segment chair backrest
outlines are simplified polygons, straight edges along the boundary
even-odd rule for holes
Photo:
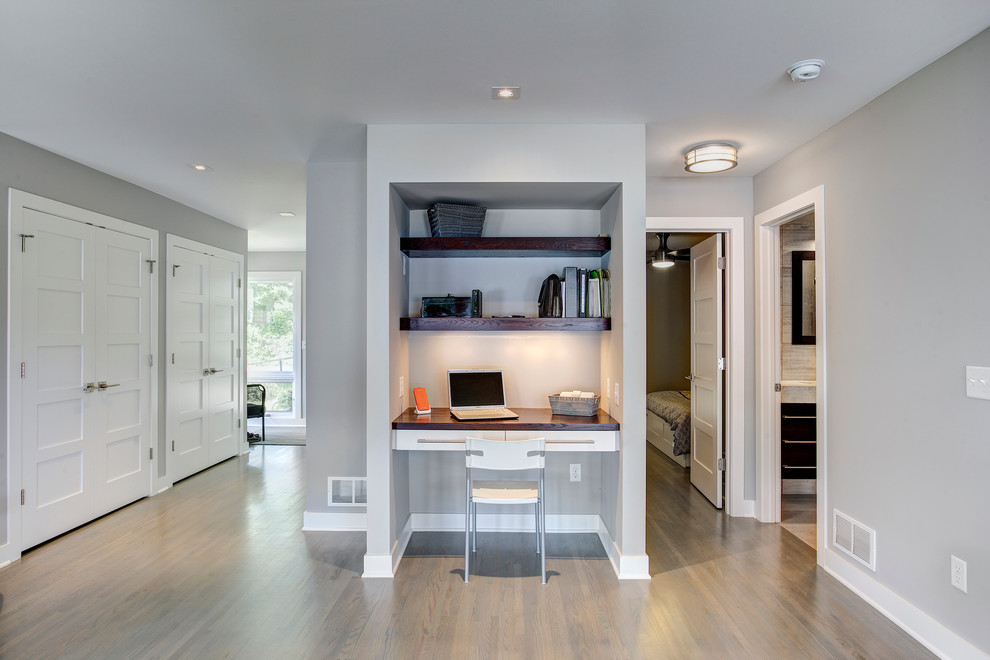
[[[543,469],[545,461],[545,438],[538,438],[515,441],[498,441],[473,438],[466,438],[466,467],[491,470],[514,470]]]
[[[265,387],[260,384],[248,384],[246,387],[247,390],[246,395],[246,399],[247,403],[250,403],[264,405],[265,403],[266,394]]]

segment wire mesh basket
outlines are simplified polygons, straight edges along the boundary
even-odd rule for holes
[[[481,237],[487,208],[483,206],[478,206],[444,203],[438,203],[430,207],[427,212],[432,236],[436,238],[457,237]]]
[[[558,395],[549,395],[550,406],[553,414],[563,415],[584,416],[596,416],[598,411],[600,402],[600,396],[588,397],[562,397]]]

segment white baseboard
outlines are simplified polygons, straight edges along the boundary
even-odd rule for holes
[[[494,514],[478,513],[478,530],[483,532],[500,531],[536,532],[533,513],[506,514]],[[592,514],[578,514],[572,515],[552,514],[546,516],[546,529],[548,533],[579,533],[598,532],[600,516]],[[411,531],[456,531],[463,532],[465,527],[465,514],[445,514],[413,513],[410,517]]]
[[[744,517],[755,518],[755,499],[742,499],[740,507],[732,507],[730,511],[728,508],[725,512],[732,517]]]
[[[363,512],[313,512],[305,511],[302,531],[367,531],[367,514]]]
[[[388,578],[390,579],[394,577],[393,568],[392,555],[377,555],[365,554],[364,559],[364,571],[361,578]]]
[[[987,660],[988,655],[900,596],[843,558],[832,549],[825,549],[824,569],[844,585],[855,593],[932,652],[942,658],[957,660]]]
[[[631,579],[650,580],[649,567],[649,560],[647,555],[623,555],[608,531],[603,521],[599,518],[597,532],[603,547],[608,555],[609,560],[618,579]]]

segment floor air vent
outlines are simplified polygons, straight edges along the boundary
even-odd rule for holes
[[[833,509],[834,520],[833,525],[834,535],[833,542],[835,546],[875,572],[876,568],[876,546],[875,531],[867,527],[838,511]]]
[[[367,502],[367,479],[363,477],[328,477],[328,505],[365,505]]]

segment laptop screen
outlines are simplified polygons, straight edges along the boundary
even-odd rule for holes
[[[448,370],[448,384],[451,409],[505,407],[502,371],[497,369],[490,370]]]

